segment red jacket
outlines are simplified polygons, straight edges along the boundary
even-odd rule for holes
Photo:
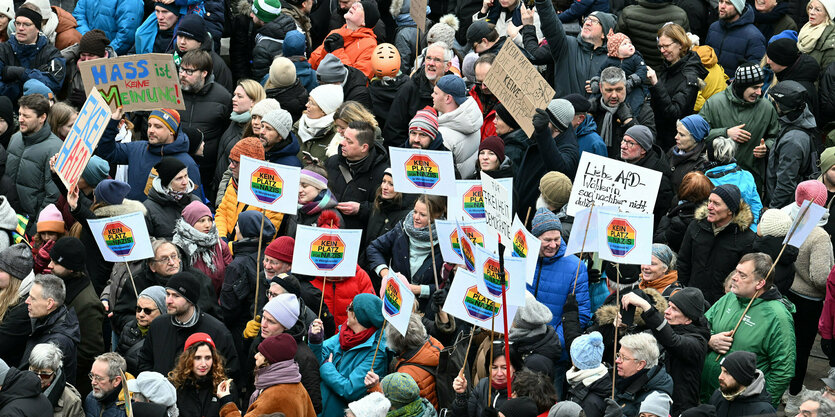
[[[364,270],[357,266],[356,269],[356,275],[352,277],[328,277],[326,284],[327,289],[323,289],[323,277],[317,277],[311,281],[316,288],[322,291],[325,303],[333,315],[337,326],[344,323],[347,319],[347,309],[356,295],[363,293],[375,294],[372,283],[368,275]]]
[[[341,28],[333,30],[328,34],[338,33],[343,37],[344,43],[344,47],[332,52],[344,64],[361,70],[369,79],[373,77],[371,59],[373,52],[377,45],[377,41],[376,36],[371,28],[362,27],[353,31],[344,26]],[[321,45],[312,52],[308,61],[314,69],[318,69],[319,63],[329,53],[324,50],[324,45]]]
[[[495,125],[496,114],[495,110],[490,110],[487,115],[483,116],[484,122],[481,128],[481,140],[483,141],[486,137],[491,136],[497,136]],[[477,86],[473,86],[469,92],[469,95],[474,98],[479,107],[483,115],[484,109],[483,105],[480,100],[476,91]]]
[[[835,339],[835,327],[833,324],[835,321],[835,268],[833,268],[828,275],[826,285],[826,294],[822,313],[819,319],[818,331],[823,339]]]

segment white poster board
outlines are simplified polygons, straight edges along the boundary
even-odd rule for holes
[[[476,278],[479,293],[486,295],[497,301],[501,302],[502,292],[502,285],[499,272],[501,261],[499,257],[480,247],[475,247],[476,266],[474,274]],[[525,275],[526,263],[524,258],[504,257],[506,302],[510,305],[524,306],[526,285]]]
[[[512,227],[513,240],[511,245],[507,245],[505,255],[517,258],[524,259],[526,263],[525,272],[526,283],[533,285],[536,267],[542,242],[525,228],[518,216],[514,216],[514,221]]]
[[[490,231],[499,235],[505,243],[511,242],[511,227],[513,219],[512,204],[512,196],[509,190],[500,183],[482,171],[481,175],[483,202],[485,214],[485,220]]]
[[[802,203],[797,216],[794,220],[789,230],[789,232],[784,239],[783,244],[787,243],[798,248],[802,245],[817,225],[817,224],[826,212],[826,208],[811,202],[811,200],[807,200]]]
[[[89,219],[88,223],[94,238],[105,261],[110,262],[124,262],[148,259],[154,257],[146,222],[143,214],[139,212],[101,219]]]
[[[404,336],[406,335],[411,314],[413,310],[415,302],[415,296],[410,289],[408,283],[404,282],[393,269],[389,266],[389,272],[383,284],[383,301],[381,309],[385,320],[395,327],[400,334]]]
[[[459,220],[482,220],[485,218],[483,197],[482,192],[482,184],[480,180],[456,180],[456,193],[453,199],[451,197],[448,206],[448,218]],[[512,193],[513,179],[507,178],[494,179],[501,184]]]
[[[351,277],[356,275],[357,260],[361,242],[362,230],[322,228],[300,225],[297,229],[293,254],[292,273],[312,276],[335,277]]]
[[[651,263],[653,228],[653,215],[642,213],[628,213],[620,212],[615,208],[608,207],[599,209],[597,216],[597,225],[596,229],[599,246],[599,258],[621,264],[627,264],[642,265]]]
[[[392,175],[395,191],[405,193],[428,194],[446,196],[455,196],[455,172],[452,153],[448,151],[437,151],[407,148],[391,147],[389,151],[392,171]]]
[[[296,167],[286,166],[252,158],[241,155],[240,162],[237,198],[239,202],[271,211],[289,214],[298,214],[298,197],[300,186],[300,168]]]
[[[594,154],[590,152],[583,152],[581,157],[568,202],[567,214],[574,217],[579,210],[595,205],[620,207],[624,212],[652,213],[654,208],[662,176],[661,172],[626,163]]]
[[[478,291],[477,281],[474,275],[463,269],[459,269],[449,289],[448,295],[442,310],[455,317],[490,331],[492,322],[496,332],[504,333],[502,304],[492,300]],[[518,308],[508,304],[507,309],[508,323],[512,323]]]

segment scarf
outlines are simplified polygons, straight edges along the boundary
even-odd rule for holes
[[[194,307],[194,311],[192,316],[189,320],[185,322],[181,322],[177,320],[176,316],[170,315],[172,324],[176,327],[184,328],[188,328],[192,327],[197,324],[201,313],[199,308],[196,304]]]
[[[250,120],[251,119],[251,115],[250,111],[247,111],[243,113],[232,112],[230,116],[230,119],[234,122],[239,124],[243,124]]]
[[[359,333],[355,333],[348,325],[347,322],[341,326],[339,334],[339,340],[341,351],[347,351],[355,347],[369,339],[377,330],[377,328],[373,326]]]
[[[721,389],[719,390],[722,396],[728,401],[733,401],[743,393],[747,388],[748,387],[742,386],[741,386],[738,392],[729,394],[727,394],[723,391]]]
[[[491,379],[490,382],[491,385],[494,390],[500,390],[505,389],[506,391],[507,385],[507,381],[503,382],[504,383],[499,383],[494,380]]]
[[[418,417],[423,415],[423,397],[419,397],[412,402],[398,409],[389,411],[386,415],[386,417]]]
[[[198,257],[204,262],[211,272],[216,272],[215,257],[215,249],[219,243],[219,237],[217,228],[214,224],[208,233],[203,233],[198,231],[192,226],[187,223],[183,218],[179,218],[176,222],[174,228],[173,243],[188,253],[192,266],[195,263]]]
[[[310,119],[307,114],[303,114],[299,121],[297,133],[303,143],[312,139],[323,129],[330,127],[333,123],[334,114],[332,113],[324,116],[318,119]]]
[[[596,368],[581,370],[573,366],[570,370],[566,371],[566,376],[567,380],[571,385],[573,387],[581,383],[586,386],[590,386],[594,382],[608,374],[608,370],[605,365],[599,364]]]
[[[608,148],[612,145],[612,130],[613,132],[612,124],[615,112],[616,112],[618,107],[611,107],[607,105],[601,96],[600,102],[601,106],[606,112],[601,127],[600,135]]]
[[[413,212],[410,211],[403,221],[403,228],[405,233],[409,237],[413,244],[417,242],[424,242],[428,244],[430,243],[429,227],[428,226],[421,228],[415,228],[413,218]],[[437,242],[437,232],[436,228],[433,228],[431,242]]]
[[[829,24],[833,24],[831,20],[827,20],[824,22],[814,26],[807,22],[801,29],[798,35],[798,48],[801,53],[809,53],[814,49],[816,44]]]
[[[167,194],[175,201],[180,201],[186,193],[182,191],[176,191],[170,188],[167,188]]]
[[[678,280],[678,275],[676,270],[673,270],[662,277],[651,281],[647,281],[641,280],[639,283],[639,288],[643,290],[649,288],[654,289],[663,294],[663,292],[666,288],[674,283]]]
[[[298,207],[299,211],[307,215],[316,215],[324,210],[334,208],[338,203],[335,197],[329,189],[324,189],[311,201],[302,205],[300,203]]]
[[[288,360],[277,362],[264,367],[260,368],[255,371],[255,379],[254,383],[255,389],[250,398],[250,407],[265,389],[278,384],[291,384],[301,382],[301,377],[298,365],[293,358]]]

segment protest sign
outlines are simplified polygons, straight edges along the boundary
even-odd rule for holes
[[[811,200],[805,200],[799,208],[798,213],[791,226],[788,233],[784,239],[783,244],[788,244],[799,248],[803,244],[817,224],[826,212],[826,208],[811,202]]]
[[[506,42],[496,57],[492,66],[483,82],[499,100],[529,137],[533,135],[534,129],[532,123],[532,118],[537,108],[545,109],[553,96],[555,92],[548,83],[540,74],[537,69],[516,45],[512,42]]]
[[[292,273],[312,276],[335,277],[351,277],[355,275],[358,255],[361,241],[362,230],[354,229],[333,229],[299,225],[297,229],[293,254]]]
[[[488,228],[491,232],[500,235],[506,244],[511,241],[512,209],[512,197],[509,191],[500,183],[482,171],[481,173],[483,204],[484,204],[485,218]]]
[[[389,272],[383,284],[384,291],[383,296],[382,310],[383,316],[401,335],[405,336],[406,334],[411,314],[413,310],[415,302],[415,296],[411,291],[407,283],[403,281],[391,267],[389,267]]]
[[[498,248],[498,240],[488,232],[486,224],[483,220],[458,222],[454,221],[436,220],[434,224],[437,230],[438,239],[444,261],[450,263],[454,263],[464,265],[458,235],[458,226],[460,225],[462,230],[467,236],[471,243],[478,246],[484,247],[492,252],[496,252]]]
[[[574,231],[573,238],[568,240],[565,255],[581,253],[591,253],[599,251],[598,233],[597,228],[599,224],[597,218],[599,210],[603,207],[597,206],[581,209],[574,217],[574,221],[572,225],[572,231]],[[585,232],[588,227],[589,232]]]
[[[452,153],[448,151],[435,151],[419,149],[391,147],[389,150],[392,170],[392,175],[395,191],[403,193],[421,193],[446,196],[453,196],[455,192],[455,172]]]
[[[653,215],[642,213],[629,213],[619,212],[616,208],[607,207],[597,210],[597,224],[594,230],[597,234],[597,240],[599,247],[599,258],[621,264],[629,264],[642,265],[651,263],[653,227]]]
[[[110,262],[124,262],[148,259],[154,257],[146,222],[143,213],[136,212],[124,215],[99,219],[89,219],[88,223],[94,238],[105,261]]]
[[[479,292],[490,297],[494,300],[501,302],[502,290],[502,284],[500,276],[500,267],[501,261],[499,257],[480,247],[475,247],[476,268],[474,274],[476,278]],[[503,257],[505,277],[506,300],[508,305],[524,306],[526,285],[525,278],[526,261],[522,258]]]
[[[525,273],[526,283],[533,285],[536,266],[541,246],[541,242],[525,228],[518,216],[514,216],[514,221],[512,227],[512,244],[506,246],[505,259],[509,256],[511,257],[525,259],[526,264],[525,269]]]
[[[410,16],[416,24],[419,33],[421,32],[425,32],[426,28],[427,4],[427,0],[410,0]]]
[[[442,310],[455,317],[477,326],[490,330],[493,323],[495,331],[501,333],[505,331],[502,318],[502,302],[492,300],[478,291],[477,280],[473,274],[463,269],[459,269],[451,285]],[[512,323],[518,307],[507,304],[507,315],[508,323]]]
[[[590,152],[584,152],[581,157],[568,202],[567,214],[574,217],[580,209],[593,205],[611,205],[619,207],[626,212],[652,213],[654,208],[662,175],[660,172],[597,155]]]
[[[271,163],[241,155],[240,162],[237,200],[240,202],[267,210],[289,214],[296,214],[298,210],[298,199],[300,184],[300,168]]]
[[[78,67],[86,91],[97,89],[113,111],[122,106],[126,112],[138,110],[151,110],[165,108],[184,110],[185,105],[179,81],[179,75],[171,54],[140,54],[78,62]]]
[[[72,127],[62,145],[55,163],[55,170],[67,190],[71,190],[81,176],[110,120],[111,112],[107,104],[101,96],[91,89],[90,93],[80,110]]]
[[[456,180],[456,193],[454,197],[450,197],[449,212],[449,218],[459,220],[481,220],[485,218],[483,197],[482,192],[482,184],[480,180]],[[512,194],[513,177],[495,179]]]

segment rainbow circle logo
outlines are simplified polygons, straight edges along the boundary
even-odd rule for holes
[[[394,279],[389,279],[386,284],[384,300],[384,309],[389,316],[394,316],[400,313],[402,302],[402,296],[400,292],[400,287],[394,281]]]
[[[461,239],[460,243],[462,255],[465,265],[468,271],[473,272],[475,271],[475,259],[474,252],[473,248],[467,240]]]
[[[522,230],[518,230],[514,235],[513,240],[512,252],[512,256],[516,257],[525,258],[527,257],[528,248],[527,241],[525,234]]]
[[[462,207],[464,212],[472,219],[481,219],[485,218],[485,213],[482,192],[482,185],[474,185],[464,193],[462,201]]]
[[[102,235],[107,247],[115,254],[118,256],[128,256],[136,245],[132,229],[120,221],[107,223],[104,227]]]
[[[463,301],[467,314],[476,319],[483,321],[495,316],[499,310],[501,306],[500,304],[492,301],[478,292],[477,286],[468,287]]]
[[[334,270],[344,259],[346,245],[338,235],[334,234],[324,234],[313,240],[310,249],[310,259],[318,270]]]
[[[502,289],[500,273],[500,263],[496,260],[489,257],[483,266],[483,274],[484,282],[489,293],[495,297],[500,297],[502,294]],[[508,272],[505,268],[505,289],[509,288]]]
[[[607,243],[613,255],[617,257],[624,257],[636,247],[636,229],[625,219],[619,218],[615,218],[608,224],[606,232]]]
[[[439,165],[432,160],[428,155],[413,155],[405,162],[406,178],[417,187],[431,189],[440,181],[440,176]]]
[[[256,199],[260,202],[267,204],[272,204],[282,196],[283,186],[283,180],[280,176],[277,171],[271,168],[261,166],[253,172],[251,178],[251,189]]]

